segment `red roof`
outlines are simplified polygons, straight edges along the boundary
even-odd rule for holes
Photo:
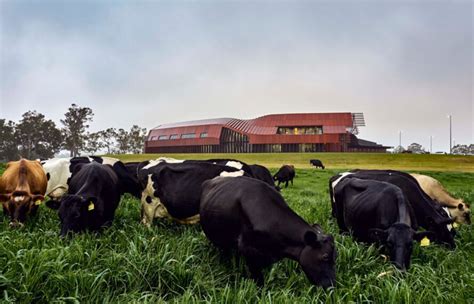
[[[347,129],[353,126],[352,113],[297,113],[295,114],[275,114],[262,116],[254,119],[246,120],[227,118],[210,119],[166,124],[161,125],[151,130],[148,137],[148,141],[152,141],[154,146],[197,145],[215,145],[219,144],[222,128],[227,128],[234,131],[248,136],[250,143],[283,143],[338,142],[338,134],[347,134]],[[306,126],[323,126],[323,134],[319,135],[283,135],[277,134],[278,127],[303,127]],[[182,138],[182,134],[195,134],[195,138]],[[170,135],[177,135],[176,139],[169,140]],[[161,136],[164,140],[158,140]]]

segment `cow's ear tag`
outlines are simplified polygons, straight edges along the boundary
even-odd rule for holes
[[[458,228],[459,226],[459,224],[455,222],[452,224],[453,228]]]
[[[95,209],[95,206],[93,202],[91,200],[90,203],[88,207],[88,211],[91,211]]]
[[[41,204],[41,200],[37,200],[35,203],[35,205],[40,205]]]
[[[425,246],[429,246],[430,244],[430,239],[429,241],[428,237],[425,236],[420,242],[420,246],[425,247]]]

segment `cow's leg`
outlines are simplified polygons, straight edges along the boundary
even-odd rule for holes
[[[291,180],[291,184],[293,187],[293,177]]]
[[[143,196],[142,194],[141,210],[141,214],[142,218],[141,219],[141,223],[148,227],[150,227],[153,222],[153,221],[155,214],[156,205],[150,197],[145,194]],[[151,199],[146,199],[149,198]]]
[[[288,186],[288,179],[285,183],[285,188],[289,187]]]
[[[272,264],[271,258],[263,254],[258,248],[258,244],[261,244],[265,242],[265,236],[259,234],[256,232],[249,231],[242,233],[238,240],[238,250],[245,258],[248,269],[250,273],[250,277],[256,282],[258,286],[263,286],[264,280],[262,270],[266,267]]]

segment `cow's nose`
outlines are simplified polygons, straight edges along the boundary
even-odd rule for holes
[[[24,227],[24,224],[20,222],[16,221],[11,221],[13,222],[10,222],[9,226],[12,228],[20,228]]]

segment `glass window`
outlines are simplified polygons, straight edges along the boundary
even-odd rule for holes
[[[173,134],[171,135],[170,136],[170,140],[178,139],[179,137],[179,135],[177,134]]]
[[[182,139],[186,139],[195,138],[196,136],[196,134],[194,133],[188,133],[186,134],[182,134],[181,137]]]
[[[201,133],[200,134],[200,138],[204,138],[208,137],[208,133],[207,132],[203,132]]]
[[[167,135],[162,135],[158,137],[158,140],[168,140],[169,136]]]

